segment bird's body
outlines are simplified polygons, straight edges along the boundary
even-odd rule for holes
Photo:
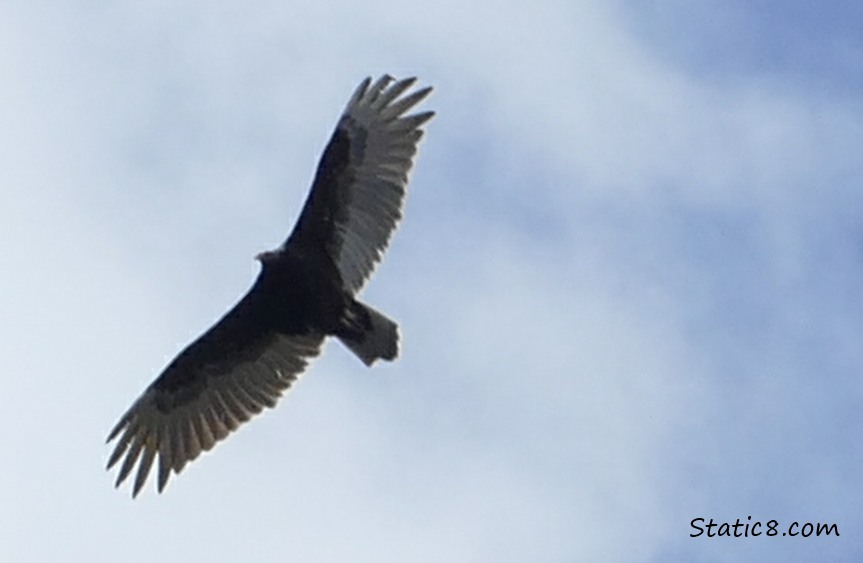
[[[321,159],[309,197],[291,235],[280,248],[259,254],[261,272],[250,290],[220,321],[182,351],[129,409],[109,435],[108,441],[120,438],[108,462],[109,469],[122,459],[117,486],[138,466],[132,494],[137,496],[158,456],[158,489],[162,491],[169,477],[265,407],[272,407],[320,349],[325,337],[336,336],[368,366],[378,359],[393,360],[398,354],[397,324],[355,298],[381,257],[400,218],[409,170],[422,132],[420,126],[434,116],[431,112],[402,116],[431,92],[429,87],[400,98],[415,79],[394,82],[386,76],[373,83],[366,79],[352,96]]]

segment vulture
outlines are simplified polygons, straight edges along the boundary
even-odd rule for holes
[[[319,161],[311,189],[294,228],[281,247],[258,254],[261,270],[250,290],[216,324],[180,352],[125,413],[108,435],[107,443],[118,440],[106,465],[109,470],[121,461],[115,485],[119,487],[134,471],[133,498],[141,491],[157,458],[157,490],[162,493],[172,473],[179,474],[190,461],[209,450],[265,407],[272,408],[317,354],[327,336],[335,336],[368,367],[379,359],[391,361],[397,357],[399,340],[397,323],[356,298],[380,260],[402,215],[409,173],[425,124],[435,115],[431,110],[405,115],[431,92],[431,86],[411,91],[415,78],[398,80],[386,75],[374,81],[367,77],[352,94]]]

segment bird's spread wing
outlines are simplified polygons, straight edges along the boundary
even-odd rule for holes
[[[158,460],[158,491],[163,491],[171,472],[180,473],[185,465],[226,437],[240,425],[267,407],[272,407],[304,369],[308,360],[319,353],[323,335],[315,334],[287,336],[261,327],[254,308],[261,306],[251,292],[218,323],[180,354],[122,417],[108,437],[108,441],[119,440],[108,462],[109,469],[123,459],[115,485],[120,486],[138,464],[133,490],[133,497],[142,489],[157,456]]]
[[[434,112],[429,111],[405,116],[406,112],[426,97],[432,89],[427,87],[403,96],[415,81],[414,77],[397,81],[387,75],[372,83],[370,78],[362,82],[351,98],[321,159],[311,191],[295,228],[284,245],[297,244],[323,246],[335,262],[346,288],[354,293],[361,288],[380,259],[400,218],[412,160],[423,132],[421,126],[434,116]]]

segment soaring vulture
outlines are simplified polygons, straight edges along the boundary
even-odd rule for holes
[[[119,486],[137,466],[132,495],[137,496],[158,456],[158,492],[163,490],[172,472],[179,474],[185,466],[266,407],[272,407],[318,353],[326,336],[335,336],[369,367],[378,359],[394,360],[398,353],[398,324],[355,298],[381,258],[400,219],[412,162],[425,124],[435,114],[430,111],[404,115],[432,91],[430,86],[406,94],[415,82],[415,77],[397,81],[388,75],[377,80],[365,79],[352,95],[319,162],[311,190],[292,233],[279,248],[257,255],[262,269],[251,289],[223,318],[179,354],[120,419],[108,436],[108,442],[119,439],[107,463],[108,470],[122,460],[115,486]]]

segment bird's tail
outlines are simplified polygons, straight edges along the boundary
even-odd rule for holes
[[[349,307],[343,327],[336,335],[348,348],[369,367],[378,359],[393,361],[398,356],[398,327],[396,323],[374,309],[358,301],[354,301]]]

